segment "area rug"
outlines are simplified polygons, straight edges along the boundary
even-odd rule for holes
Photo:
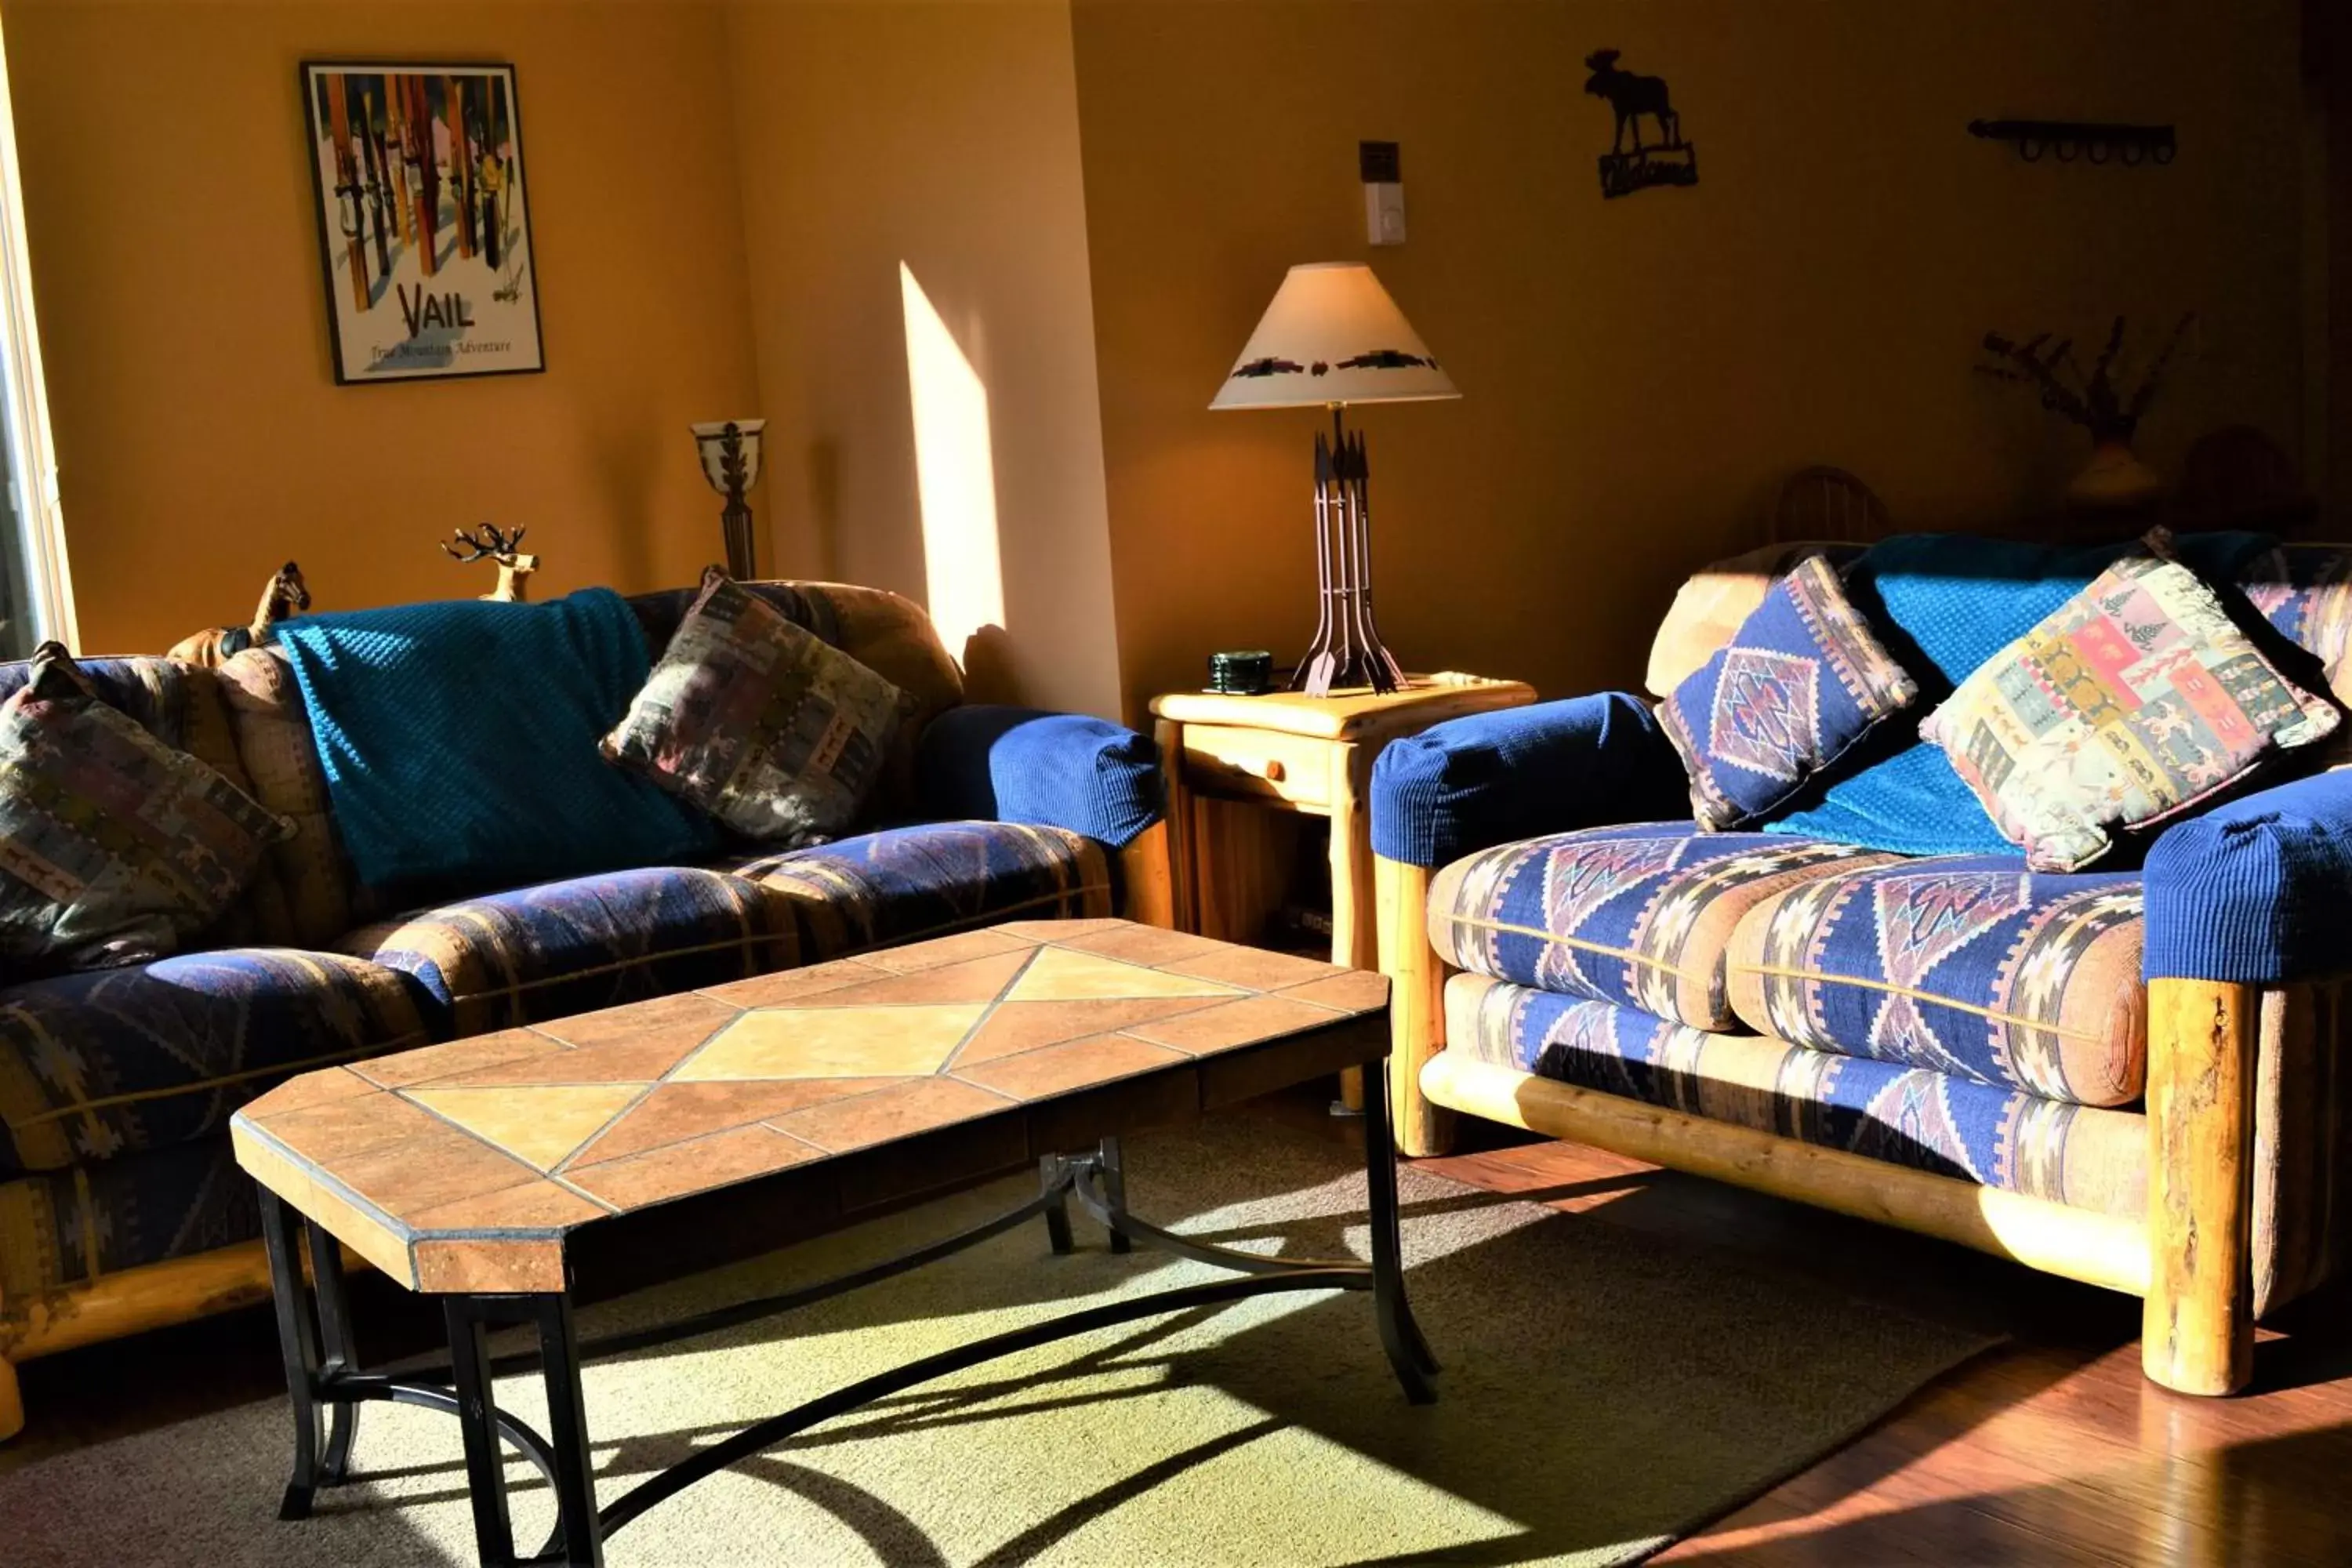
[[[1935,1375],[1986,1346],[1983,1335],[1888,1312],[1784,1268],[1407,1172],[1402,1179],[1410,1285],[1418,1317],[1444,1367],[1436,1405],[1407,1406],[1380,1352],[1362,1296],[1282,1295],[1132,1324],[992,1364],[822,1426],[658,1505],[610,1541],[610,1564],[1058,1564],[1620,1563],[1637,1561],[1842,1444]],[[0,1476],[1,1555],[16,1568],[159,1563],[248,1564],[463,1563],[474,1561],[457,1435],[447,1417],[380,1404],[364,1410],[352,1485],[324,1493],[311,1521],[276,1521],[289,1436],[285,1406],[273,1399],[66,1454]],[[1052,1257],[1039,1224],[877,1287],[795,1314],[588,1368],[586,1388],[602,1500],[717,1436],[876,1370],[1067,1309],[1216,1276],[1203,1266],[1145,1253],[1114,1257],[1081,1215],[1075,1256]],[[1344,1143],[1237,1118],[1129,1141],[1129,1194],[1139,1213],[1223,1245],[1305,1255],[1365,1250],[1363,1183]],[[670,1317],[786,1287],[940,1235],[1019,1200],[1019,1184],[1001,1184],[851,1232],[587,1310],[583,1334]],[[518,1540],[530,1551],[553,1516],[546,1487],[519,1460],[511,1468]],[[544,1430],[544,1406],[530,1377],[501,1385],[506,1403]]]

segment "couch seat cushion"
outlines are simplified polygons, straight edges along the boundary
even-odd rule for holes
[[[1008,920],[1108,917],[1116,912],[1111,856],[1103,844],[1062,828],[998,822],[960,821],[893,827],[803,849],[764,855],[736,863],[731,871],[788,904],[804,945],[803,961],[916,941]]]
[[[610,872],[536,885],[419,911],[356,930],[334,942],[338,950],[378,963],[407,977],[419,1005],[442,1037],[468,1036],[755,975],[803,963],[800,927],[789,904],[748,879],[717,869],[658,867]]]
[[[1934,1071],[1874,1061],[1757,1037],[1703,1032],[1608,1003],[1554,994],[1468,974],[1449,981],[1446,995],[1448,1048],[1584,1088],[2028,1195],[2137,1219],[2145,1212],[2147,1142],[2146,1119],[2134,1112],[2081,1107]]]
[[[292,1072],[418,1045],[429,1037],[400,974],[353,958],[288,949],[235,949],[170,957],[140,966],[49,977],[0,990],[0,1173],[56,1170],[218,1135],[238,1105]]]
[[[1775,893],[1840,869],[1883,863],[1894,858],[1832,843],[1750,833],[1701,833],[1691,823],[1659,823],[1587,829],[1530,839],[1483,851],[1445,867],[1433,878],[1427,908],[1432,946],[1454,967],[1536,988],[1625,1005],[1696,1028],[1719,1030],[1737,1027],[1726,994],[1725,952],[1740,917]]]
[[[166,1147],[134,1151],[102,1163],[0,1179],[0,1345],[37,1314],[58,1308],[47,1293],[129,1269],[249,1241],[260,1235],[256,1184],[236,1166],[228,1138],[210,1137]]]
[[[2123,1106],[2138,1099],[2146,1084],[2146,989],[2141,980],[2142,899],[2137,874],[2032,874],[2013,857],[1956,857],[1844,869],[1761,900],[1746,916],[1730,942],[1730,1002],[1748,1027],[1806,1047],[1915,1067],[2086,1106]]]

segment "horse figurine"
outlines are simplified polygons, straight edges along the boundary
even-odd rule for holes
[[[312,599],[298,563],[289,560],[268,580],[257,605],[253,619],[247,626],[213,628],[190,636],[172,647],[167,657],[207,668],[215,668],[237,653],[266,640],[272,628],[278,623],[311,608]]]

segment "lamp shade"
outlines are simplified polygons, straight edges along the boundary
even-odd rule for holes
[[[763,418],[696,423],[689,427],[698,444],[698,455],[705,476],[713,489],[723,496],[730,492],[730,480],[726,472],[729,437],[732,433],[743,467],[741,485],[746,491],[756,485],[761,468]]]
[[[1292,267],[1212,404],[1212,409],[1276,407],[1451,399],[1461,395],[1367,265],[1350,262],[1326,262]]]

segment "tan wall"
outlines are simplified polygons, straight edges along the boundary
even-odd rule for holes
[[[729,28],[756,333],[770,431],[769,495],[777,551],[787,573],[839,576],[924,597],[926,579],[899,270],[905,263],[928,294],[988,394],[1007,636],[971,651],[975,693],[1113,714],[1118,693],[1076,104],[1066,0],[888,5],[812,2],[738,5]]]
[[[1204,409],[1287,264],[1367,256],[1466,395],[1460,404],[1369,408],[1383,627],[1409,665],[1528,677],[1553,696],[1637,680],[1653,624],[1687,570],[1741,543],[1778,477],[1810,461],[1858,469],[1911,527],[1972,523],[2048,505],[2084,448],[2023,395],[1969,374],[1985,329],[2098,331],[2108,313],[2202,312],[2201,357],[2180,371],[2144,434],[2159,468],[2199,431],[2242,419],[2300,443],[2295,16],[2291,3],[1819,0],[1767,5],[1716,0],[1076,0],[1075,32],[1121,655],[1131,697],[1192,680],[1213,648],[1265,646],[1295,657],[1311,626],[1307,453],[1316,415]],[[1699,156],[1701,184],[1603,202],[1594,171],[1611,116],[1583,88],[1585,54],[1615,46],[1629,69],[1665,75]],[[2015,113],[2179,123],[2182,153],[2166,170],[2029,165],[1964,132],[1970,119]],[[1401,249],[1367,248],[1354,154],[1360,138],[1401,141],[1412,239]]]
[[[489,568],[452,566],[435,547],[453,528],[487,520],[528,526],[547,593],[595,583],[633,590],[687,582],[719,552],[717,503],[695,467],[688,422],[755,412],[757,400],[719,11],[712,5],[604,4],[61,4],[5,0],[5,23],[68,535],[86,648],[152,652],[201,626],[243,620],[274,566],[299,558],[322,606],[347,607],[486,590]],[[332,384],[296,66],[303,57],[498,58],[516,64],[548,370],[543,375],[341,389]]]

